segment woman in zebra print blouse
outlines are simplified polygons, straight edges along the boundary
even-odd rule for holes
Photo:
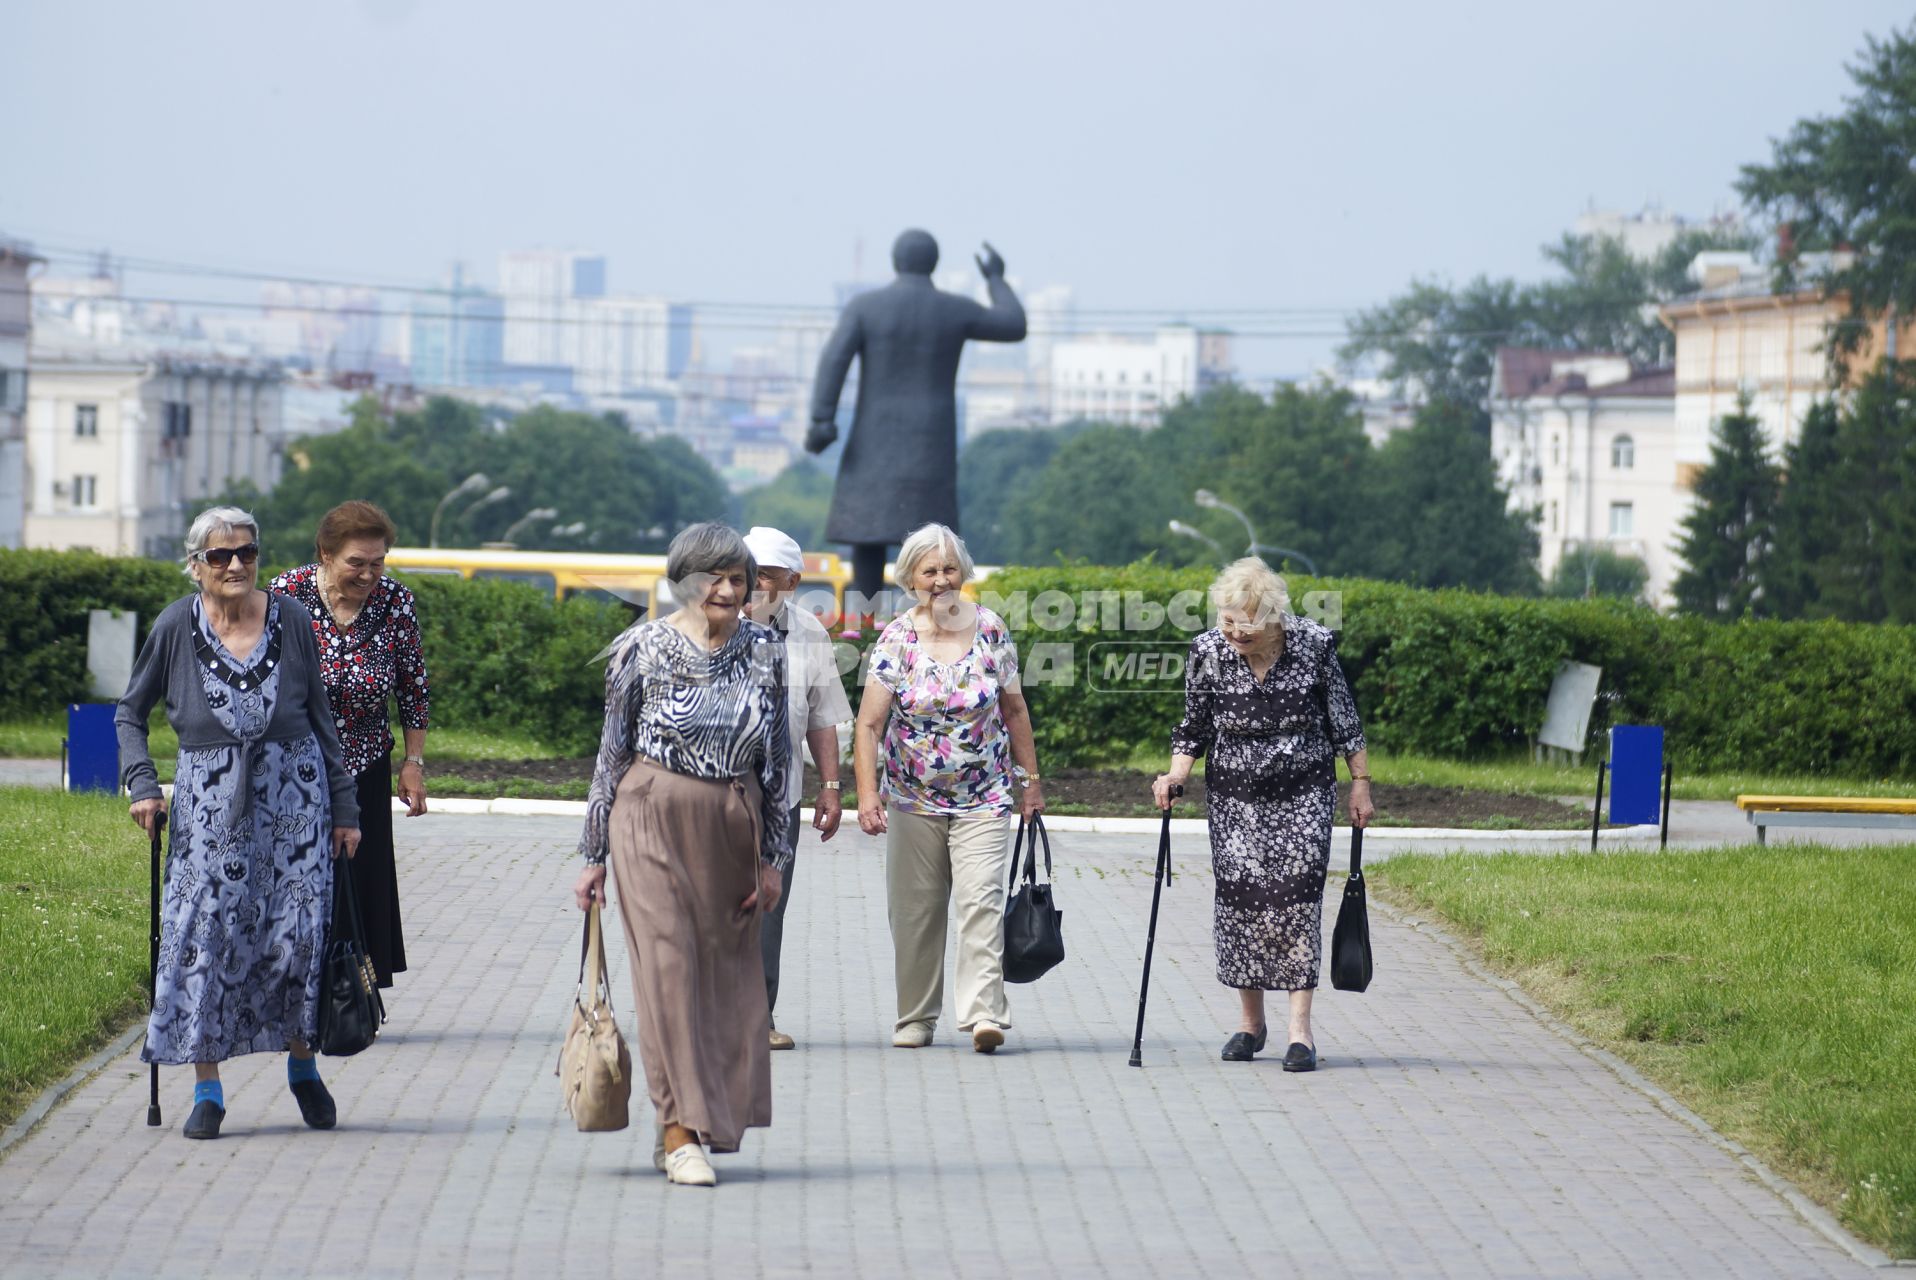
[[[770,1125],[769,1011],[760,955],[760,914],[774,907],[782,891],[789,813],[784,800],[790,758],[784,645],[776,632],[741,615],[757,571],[741,535],[712,522],[682,530],[669,548],[667,574],[682,605],[669,617],[636,625],[616,640],[608,667],[605,724],[580,848],[587,861],[574,890],[581,910],[603,896],[608,859],[622,888],[619,906],[630,950],[639,1050],[659,1127],[654,1162],[675,1184],[709,1186],[717,1181],[704,1151],[736,1152],[744,1129]]]

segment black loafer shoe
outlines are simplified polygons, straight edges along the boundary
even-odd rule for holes
[[[1294,1041],[1288,1048],[1283,1063],[1283,1070],[1287,1072],[1310,1072],[1316,1069],[1317,1061],[1314,1046]]]
[[[1224,1047],[1221,1057],[1226,1061],[1251,1061],[1256,1053],[1264,1049],[1267,1037],[1268,1027],[1262,1029],[1254,1036],[1245,1032],[1239,1032],[1232,1035]]]
[[[336,1107],[333,1099],[322,1081],[318,1079],[309,1079],[293,1083],[290,1087],[299,1105],[302,1116],[306,1124],[313,1129],[326,1130],[334,1128],[336,1124]]]
[[[208,1099],[196,1103],[183,1128],[184,1137],[191,1139],[217,1139],[220,1135],[220,1128],[225,1112],[223,1108]]]

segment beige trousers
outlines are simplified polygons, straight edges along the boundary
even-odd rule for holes
[[[887,806],[887,880],[890,927],[894,943],[898,1030],[913,1022],[936,1023],[942,1005],[947,918],[955,897],[958,935],[955,1005],[959,1029],[969,1032],[980,1020],[1010,1026],[1002,969],[1009,821],[1005,816],[940,817],[917,814]]]

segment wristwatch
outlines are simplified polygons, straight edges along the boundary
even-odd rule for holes
[[[426,762],[423,756],[408,754],[403,757],[402,764],[411,764],[419,766],[422,770],[425,768]]]
[[[841,780],[830,780],[822,781],[820,785],[822,789],[832,791],[840,791],[842,788]]]

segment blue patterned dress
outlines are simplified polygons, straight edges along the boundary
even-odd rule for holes
[[[217,1062],[244,1053],[284,1051],[291,1039],[316,1039],[322,953],[332,904],[331,805],[324,755],[313,733],[290,741],[263,740],[280,690],[281,606],[274,598],[256,649],[241,659],[227,652],[194,602],[195,649],[206,705],[238,744],[181,751],[169,821],[170,841],[163,897],[157,991],[142,1058],[163,1063]]]

